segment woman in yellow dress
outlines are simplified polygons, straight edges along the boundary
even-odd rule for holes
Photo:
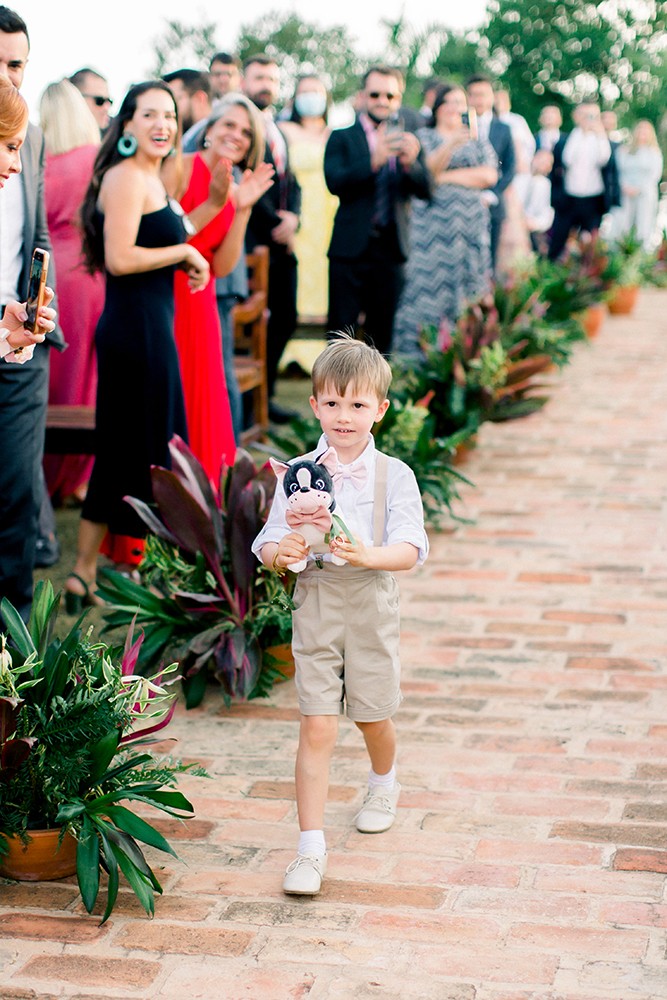
[[[298,261],[297,309],[301,322],[325,323],[328,310],[328,264],[327,255],[338,199],[329,192],[325,184],[323,168],[324,151],[330,132],[327,121],[330,97],[323,83],[316,77],[307,75],[298,80],[292,102],[291,120],[279,122],[289,148],[290,166],[300,184],[302,192],[301,221],[299,230],[295,236],[294,251]]]

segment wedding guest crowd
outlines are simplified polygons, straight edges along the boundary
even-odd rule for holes
[[[378,63],[369,66],[351,103],[352,125],[331,129],[328,81],[307,71],[297,79],[290,99],[281,94],[281,67],[269,53],[254,53],[243,64],[234,53],[216,51],[205,68],[185,67],[131,87],[113,116],[107,80],[99,69],[85,66],[45,88],[40,104],[41,130],[27,123],[27,110],[19,92],[29,52],[28,27],[14,11],[0,5],[0,344],[0,434],[13,444],[0,468],[0,590],[26,617],[31,601],[33,567],[58,558],[50,496],[83,502],[77,558],[66,584],[68,611],[95,602],[96,561],[101,550],[128,574],[141,559],[143,524],[124,496],[152,501],[151,464],[170,466],[169,442],[175,433],[188,443],[215,485],[223,463],[232,463],[244,429],[244,408],[235,373],[233,306],[249,293],[246,254],[263,245],[269,248],[267,375],[270,420],[285,423],[293,414],[276,403],[275,384],[281,356],[300,319],[330,329],[362,330],[383,353],[416,354],[426,326],[447,334],[468,302],[485,293],[517,256],[530,251],[558,258],[573,231],[596,233],[610,208],[612,239],[631,232],[648,248],[654,238],[662,158],[652,123],[640,120],[626,143],[613,112],[588,99],[573,109],[573,131],[565,134],[561,106],[544,104],[535,137],[511,103],[511,95],[480,73],[461,84],[435,78],[425,81],[419,112],[404,102],[405,80],[400,68]],[[47,398],[52,404],[95,407],[96,455],[43,456]],[[58,302],[49,292],[34,335],[24,330],[21,317],[34,248],[51,252],[50,286],[58,273]]]

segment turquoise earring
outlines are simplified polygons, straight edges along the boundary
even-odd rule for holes
[[[124,132],[118,140],[117,145],[117,149],[120,155],[124,157],[128,157],[133,156],[137,149],[137,139],[132,133]]]

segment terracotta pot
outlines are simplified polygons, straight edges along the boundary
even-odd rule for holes
[[[630,285],[626,286],[617,286],[608,302],[609,313],[619,315],[627,315],[632,312],[636,304],[639,292],[639,285]]]
[[[582,314],[581,312],[578,317],[588,338],[592,339],[598,334],[606,312],[605,304],[599,303],[588,307]]]
[[[275,665],[284,677],[281,679],[287,680],[293,677],[295,672],[295,665],[291,645],[287,643],[267,648],[264,652],[279,662]]]
[[[32,841],[26,846],[16,837],[9,837],[9,853],[0,857],[0,876],[23,881],[47,881],[63,878],[74,874],[76,870],[76,858],[77,842],[71,834],[65,834],[62,845],[58,850],[59,828],[44,830],[33,830],[27,832]]]

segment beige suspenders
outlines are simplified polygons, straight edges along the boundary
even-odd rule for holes
[[[386,513],[387,484],[389,456],[377,450],[376,462],[374,492],[373,537],[373,545],[380,548],[383,543]]]

